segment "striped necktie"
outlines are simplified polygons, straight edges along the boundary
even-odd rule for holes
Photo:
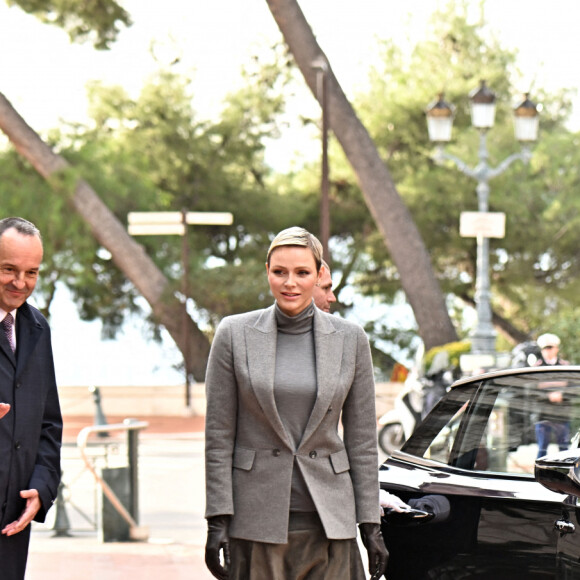
[[[15,346],[13,334],[14,319],[11,313],[7,313],[5,317],[0,324],[1,324],[8,340],[11,348],[14,353],[15,350]]]

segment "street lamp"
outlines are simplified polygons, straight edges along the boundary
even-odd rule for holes
[[[477,237],[477,262],[475,299],[477,315],[477,325],[471,336],[473,354],[494,354],[496,333],[493,327],[490,299],[489,254],[489,237],[503,237],[502,225],[505,221],[505,214],[488,213],[489,186],[488,182],[505,171],[514,161],[520,160],[527,164],[531,157],[530,144],[537,140],[539,119],[536,105],[530,101],[527,94],[523,102],[514,109],[515,125],[515,136],[521,145],[521,151],[509,156],[495,168],[489,167],[486,143],[487,131],[493,126],[495,118],[496,100],[495,94],[486,85],[482,80],[480,86],[469,94],[472,126],[480,132],[480,138],[478,154],[479,162],[473,169],[457,157],[444,151],[444,144],[450,141],[454,114],[453,106],[445,102],[441,93],[438,100],[430,104],[426,110],[429,139],[438,145],[434,160],[439,163],[449,159],[464,174],[477,180],[478,214],[480,218],[473,230],[462,235]]]
[[[312,67],[316,70],[317,88],[316,87],[317,97],[320,101],[322,116],[322,125],[321,129],[322,137],[321,180],[320,221],[320,239],[323,249],[323,256],[326,261],[330,263],[329,249],[330,227],[329,188],[328,136],[329,129],[328,114],[328,62],[321,57],[312,62]]]

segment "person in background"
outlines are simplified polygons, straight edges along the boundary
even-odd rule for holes
[[[313,296],[315,304],[317,307],[325,312],[330,313],[331,308],[331,304],[337,301],[332,289],[332,279],[330,269],[326,261],[322,260],[322,267],[320,271],[320,278],[314,287]]]
[[[305,578],[316,580],[364,580],[365,574],[357,541],[357,523],[367,552],[371,577],[378,580],[383,574],[389,557],[380,530],[378,466],[374,379],[369,343],[363,329],[356,324],[328,314],[315,307],[312,293],[321,275],[322,247],[318,239],[302,228],[292,227],[277,234],[267,252],[266,273],[275,302],[270,308],[224,318],[219,325],[210,352],[206,380],[206,515],[208,526],[205,559],[210,572],[219,580],[294,580]]]
[[[535,426],[536,436],[538,447],[538,458],[546,455],[553,434],[560,451],[567,450],[570,440],[570,427],[568,401],[565,395],[565,384],[547,381],[540,384],[540,393],[539,391],[541,413]],[[541,350],[541,357],[536,361],[535,366],[570,365],[569,361],[559,358],[560,338],[554,334],[546,333],[538,337],[537,343]]]
[[[26,302],[36,285],[43,254],[43,247],[40,232],[33,224],[21,218],[13,217],[0,220],[0,359],[0,413],[5,413],[0,422],[0,492],[2,499],[0,506],[0,579],[5,580],[24,580],[30,537],[30,525],[33,520],[43,523],[48,510],[56,499],[60,478],[60,455],[62,432],[62,420],[56,383],[49,325],[39,311]]]
[[[539,336],[537,340],[537,344],[541,350],[541,358],[536,362],[536,366],[550,365],[567,365],[571,364],[567,360],[560,359],[559,352],[561,341],[557,335],[549,333],[546,333]]]

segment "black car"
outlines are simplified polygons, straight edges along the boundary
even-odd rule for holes
[[[510,369],[462,379],[453,385],[400,450],[393,453],[379,469],[380,486],[416,509],[405,513],[386,512],[382,522],[382,530],[390,555],[386,578],[390,580],[484,578],[493,580],[551,578],[580,579],[580,435],[580,366],[561,366]]]

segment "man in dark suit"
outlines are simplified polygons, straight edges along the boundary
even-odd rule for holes
[[[24,580],[30,535],[30,525],[33,520],[43,522],[48,510],[56,498],[60,477],[60,452],[62,432],[62,421],[56,384],[49,325],[39,311],[26,302],[36,285],[43,254],[42,240],[38,229],[31,223],[21,218],[0,219],[0,459],[0,577],[4,580]]]

